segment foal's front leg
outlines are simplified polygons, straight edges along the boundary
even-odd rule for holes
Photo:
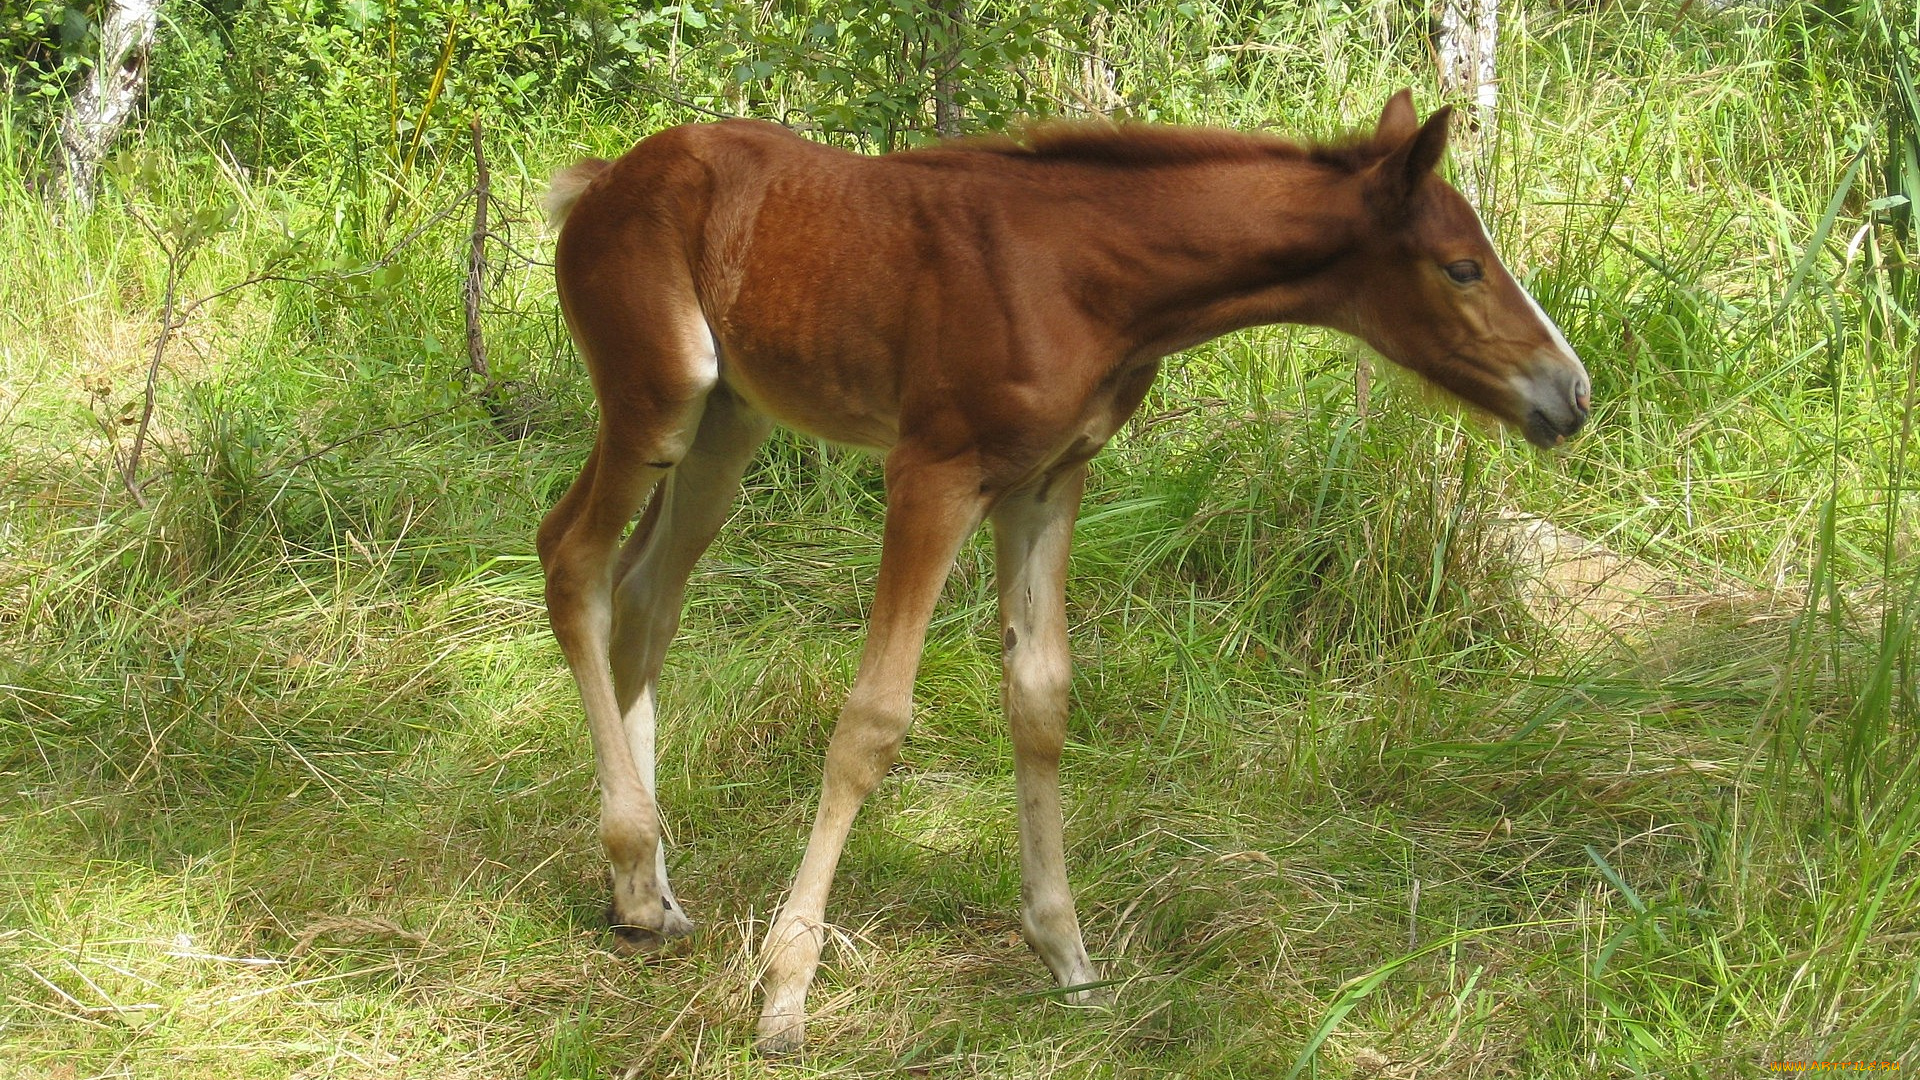
[[[889,456],[887,472],[888,504],[881,561],[868,634],[858,674],[832,735],[826,758],[821,799],[808,845],[789,898],[768,933],[758,1045],[764,1053],[792,1053],[804,1043],[805,997],[822,951],[825,904],[842,848],[859,807],[894,762],[911,720],[913,683],[932,611],[962,541],[979,525],[984,509],[979,470],[965,459],[929,463],[916,460],[913,449],[903,444]]]
[[[1086,953],[1065,869],[1059,766],[1066,733],[1071,666],[1064,588],[1073,526],[1084,485],[1085,465],[1073,466],[1035,489],[1010,494],[993,512],[1003,654],[1003,706],[1011,728],[1015,753],[1022,880],[1022,923],[1026,939],[1063,988],[1095,983],[1099,975]],[[1085,1002],[1094,992],[1082,989],[1069,995],[1069,1001]]]

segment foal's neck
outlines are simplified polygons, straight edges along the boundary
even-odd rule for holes
[[[1248,326],[1285,322],[1331,325],[1338,316],[1341,288],[1334,272],[1355,242],[1362,203],[1352,182],[1336,169],[1307,160],[1273,159],[1190,164],[1153,170],[1137,185],[1118,186],[1088,223],[1086,272],[1100,301],[1101,315],[1120,330],[1127,355],[1150,360]]]

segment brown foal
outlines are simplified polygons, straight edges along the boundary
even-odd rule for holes
[[[581,474],[538,531],[550,620],[585,702],[602,799],[601,837],[612,866],[611,923],[626,947],[650,951],[692,929],[667,881],[654,781],[656,684],[692,567],[720,528],[748,463],[774,423],[885,454],[884,547],[861,664],[827,749],[821,802],[791,893],[766,936],[760,1047],[792,1051],[804,1040],[804,1000],[820,955],[829,885],[858,807],[893,763],[910,724],[913,684],[929,618],[960,545],[986,519],[994,525],[1003,658],[1003,701],[1015,748],[1025,937],[1064,988],[1096,983],[1064,871],[1059,772],[1071,668],[1063,586],[1087,462],[1139,406],[1166,355],[1239,328],[1284,321],[1338,328],[1551,448],[1579,429],[1589,413],[1589,379],[1559,331],[1501,264],[1469,203],[1434,172],[1447,140],[1447,108],[1420,124],[1405,90],[1388,103],[1373,134],[1336,146],[1307,147],[1250,134],[1144,127],[1040,127],[1023,143],[982,140],[868,158],[806,141],[773,124],[736,120],[660,131],[614,162],[586,161],[557,176],[548,210],[563,225],[555,258],[560,300],[601,406],[597,440]]]

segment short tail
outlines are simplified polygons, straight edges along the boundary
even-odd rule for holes
[[[599,158],[588,158],[554,173],[544,201],[545,214],[551,230],[558,232],[575,204],[589,183],[610,165],[609,161]]]

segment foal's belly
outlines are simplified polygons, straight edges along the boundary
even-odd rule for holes
[[[719,379],[747,403],[786,427],[840,444],[875,450],[889,450],[898,440],[898,396],[889,363],[877,362],[858,363],[859,357],[812,358],[790,352],[750,346],[727,349],[723,343]]]

